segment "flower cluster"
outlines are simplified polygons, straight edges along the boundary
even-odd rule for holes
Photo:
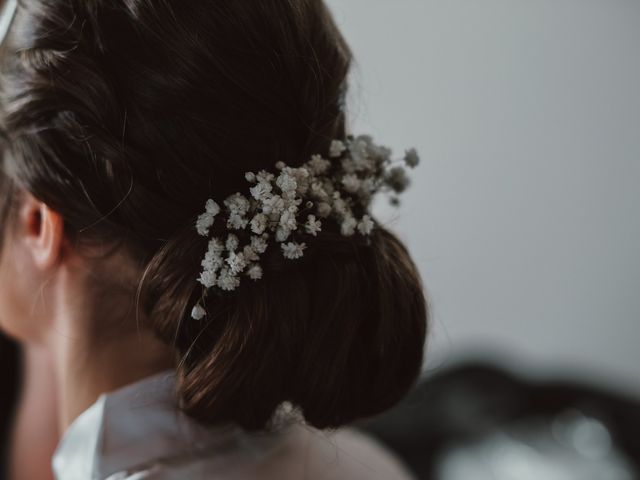
[[[327,157],[317,154],[297,169],[277,161],[274,171],[246,172],[245,177],[249,185],[248,194],[236,193],[226,198],[220,205],[210,198],[206,203],[205,212],[198,217],[196,227],[198,234],[208,237],[211,229],[216,221],[224,222],[225,236],[210,238],[205,256],[201,263],[203,269],[198,279],[205,289],[204,295],[213,287],[226,291],[236,290],[240,283],[240,276],[245,275],[254,280],[262,279],[263,273],[259,258],[276,242],[284,258],[294,260],[303,257],[308,242],[321,233],[325,222],[336,221],[342,235],[349,237],[358,234],[368,237],[376,226],[370,215],[356,216],[355,211],[366,212],[375,193],[385,190],[400,194],[410,183],[403,165],[413,168],[419,164],[419,157],[415,149],[408,150],[399,165],[393,166],[391,149],[375,144],[369,135],[349,136],[345,141],[335,140],[331,143]],[[206,311],[199,302],[190,313],[198,321],[206,316]]]

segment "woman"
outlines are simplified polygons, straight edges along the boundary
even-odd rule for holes
[[[33,0],[18,7],[3,45],[0,123],[2,129],[3,241],[0,268],[0,320],[3,330],[25,345],[36,345],[50,354],[60,432],[64,432],[51,462],[57,479],[190,478],[280,479],[319,478],[408,478],[404,468],[379,446],[343,426],[386,410],[402,398],[420,373],[428,311],[417,270],[402,243],[368,214],[373,194],[384,189],[400,193],[407,184],[404,168],[391,165],[390,152],[367,136],[353,137],[346,130],[343,103],[352,55],[321,0],[90,0]],[[404,160],[412,167],[419,161],[414,150]]]

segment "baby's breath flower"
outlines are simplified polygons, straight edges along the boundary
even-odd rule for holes
[[[291,230],[287,228],[281,227],[283,226],[278,226],[276,232],[276,241],[281,243],[287,240],[291,234]]]
[[[285,207],[285,203],[282,197],[278,195],[271,195],[264,199],[262,203],[262,210],[266,215],[273,213],[280,216]]]
[[[248,199],[243,195],[239,193],[235,193],[227,198],[224,202],[225,205],[231,214],[235,214],[240,216],[244,216],[248,212],[250,208],[250,203]]]
[[[357,220],[351,215],[346,215],[341,224],[341,231],[342,235],[347,236],[352,236],[355,232],[355,230],[358,224]]]
[[[342,179],[342,183],[346,191],[350,193],[356,193],[360,188],[362,183],[358,176],[354,174],[346,174]]]
[[[323,218],[328,218],[332,211],[332,208],[330,204],[325,202],[322,202],[318,204],[317,209],[318,215]]]
[[[199,216],[196,222],[196,228],[199,235],[204,236],[208,236],[210,227],[214,224],[214,216],[206,212]]]
[[[313,174],[317,175],[321,175],[325,173],[331,167],[331,162],[325,159],[320,155],[313,155],[311,159],[307,164]]]
[[[340,157],[345,150],[346,150],[346,146],[344,144],[341,140],[333,140],[330,147],[330,151],[329,156],[333,158],[335,158]]]
[[[259,256],[253,248],[252,246],[248,245],[246,245],[243,249],[243,253],[244,257],[247,262],[256,262],[258,261],[260,257]]]
[[[251,239],[251,248],[256,252],[260,254],[264,253],[267,249],[268,244],[267,243],[267,239],[260,237],[256,236],[252,236]]]
[[[374,223],[369,215],[364,215],[360,222],[358,223],[357,227],[359,232],[363,235],[370,235],[374,227]]]
[[[248,220],[242,216],[237,214],[231,214],[227,222],[227,227],[231,229],[240,230],[246,228],[247,224],[248,224]]]
[[[243,253],[239,253],[231,252],[227,258],[226,261],[230,268],[231,274],[236,275],[244,270],[246,266],[246,262]]]
[[[239,244],[239,240],[237,236],[233,234],[229,234],[227,237],[226,244],[226,249],[231,252],[236,250],[238,248]]]
[[[250,193],[252,197],[259,201],[263,201],[272,191],[272,185],[269,183],[260,181],[255,186],[250,188]]]
[[[274,174],[268,172],[264,170],[261,170],[257,175],[256,177],[258,182],[269,183],[275,178]]]
[[[246,172],[245,174],[245,178],[248,182],[253,183],[257,182],[256,181],[256,177],[255,173],[251,172]]]
[[[253,280],[257,280],[261,279],[263,275],[263,271],[262,267],[258,264],[254,263],[249,266],[249,267],[246,273]]]
[[[409,186],[410,182],[405,170],[403,167],[393,167],[388,174],[388,183],[391,188],[397,193],[401,193]]]
[[[281,247],[283,252],[283,256],[288,259],[297,259],[303,257],[303,251],[306,247],[306,243],[299,244],[294,242],[290,242],[285,244],[283,243]]]
[[[286,230],[292,231],[297,229],[296,212],[295,207],[291,207],[284,211],[281,216],[280,221],[280,226],[284,229],[288,229]]]
[[[193,307],[193,308],[191,312],[191,317],[196,320],[201,320],[206,316],[206,312],[202,306],[198,304]]]
[[[306,232],[311,235],[316,236],[321,230],[321,225],[322,225],[320,221],[316,220],[316,217],[313,215],[308,215],[307,223],[305,225]]]
[[[266,229],[268,225],[268,217],[262,213],[257,213],[251,221],[251,228],[252,232],[259,235],[263,233]]]
[[[233,275],[227,268],[223,268],[220,273],[217,284],[219,288],[226,291],[230,291],[234,290],[238,287],[240,282],[237,276]]]
[[[286,166],[284,162],[282,161],[278,161],[275,165],[275,166],[277,170],[283,170]]]
[[[407,150],[404,158],[405,162],[409,167],[414,168],[419,164],[420,160],[417,150],[414,148],[410,148],[412,149]]]
[[[216,275],[213,271],[207,270],[206,270],[202,272],[201,273],[197,281],[207,288],[210,288],[216,285],[217,280]]]

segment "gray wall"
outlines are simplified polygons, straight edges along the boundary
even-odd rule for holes
[[[629,0],[327,0],[357,57],[350,103],[354,133],[369,132],[401,154],[405,147],[416,146],[424,159],[398,213],[380,204],[376,210],[407,242],[421,270],[432,305],[433,323],[427,369],[434,372],[468,352],[489,352],[542,374],[572,373],[640,391],[640,110],[640,1]]]

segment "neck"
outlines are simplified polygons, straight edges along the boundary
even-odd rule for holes
[[[65,336],[53,349],[54,365],[58,396],[58,420],[60,431],[63,432],[79,415],[93,404],[102,393],[107,393],[172,367],[173,362],[160,347],[152,353],[149,348],[150,344],[156,340],[147,335],[119,337],[116,345],[98,347],[94,345],[84,344]]]

